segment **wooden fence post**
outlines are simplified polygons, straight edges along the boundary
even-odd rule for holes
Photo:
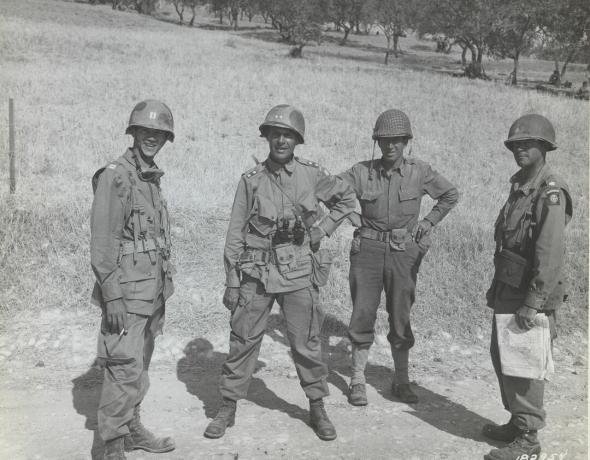
[[[9,167],[10,189],[10,194],[15,193],[16,189],[15,164],[15,150],[14,127],[14,102],[12,98],[9,98]]]

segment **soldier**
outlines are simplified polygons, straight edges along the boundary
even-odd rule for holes
[[[280,304],[286,320],[288,338],[300,383],[310,403],[310,423],[320,440],[336,439],[336,432],[326,413],[322,398],[328,395],[327,366],[322,360],[320,339],[321,313],[318,302],[318,286],[325,283],[330,263],[326,250],[318,250],[322,237],[330,235],[354,208],[354,197],[351,188],[340,179],[330,175],[316,163],[294,156],[296,146],[303,143],[305,127],[302,113],[290,105],[278,105],[270,110],[259,129],[268,142],[270,152],[267,159],[242,175],[235,196],[224,251],[226,286],[223,303],[231,312],[230,350],[222,369],[220,388],[224,403],[203,434],[209,438],[221,438],[234,423],[237,400],[246,397],[271,309],[275,300]],[[331,211],[320,221],[320,202],[324,203]]]
[[[497,314],[514,314],[518,326],[524,330],[532,329],[537,313],[544,313],[549,318],[552,340],[555,336],[555,311],[565,299],[565,275],[563,270],[565,249],[564,230],[572,215],[572,201],[566,184],[545,162],[546,152],[556,149],[554,128],[545,117],[535,114],[530,114],[517,119],[510,128],[505,145],[511,151],[520,170],[510,179],[512,185],[507,201],[501,210],[495,225],[495,276],[487,295],[487,303]],[[493,365],[498,378],[503,405],[511,414],[510,420],[501,426],[488,424],[483,427],[483,434],[492,439],[509,443],[505,448],[493,450],[483,458],[489,460],[512,460],[518,458],[529,458],[540,453],[541,449],[536,432],[545,426],[545,412],[543,408],[544,381],[503,375],[498,348],[496,325],[493,321],[490,351]]]
[[[167,140],[174,141],[173,118],[170,110],[164,103],[154,100],[147,100],[137,104],[131,113],[126,133],[134,137],[133,145],[119,158],[96,172],[93,178],[94,198],[91,217],[91,263],[96,279],[92,299],[102,310],[102,319],[98,343],[98,355],[105,363],[104,381],[98,409],[98,432],[105,443],[104,460],[125,460],[124,450],[141,449],[156,453],[172,451],[175,447],[172,438],[158,438],[145,428],[140,421],[140,405],[149,387],[148,369],[154,346],[154,339],[162,330],[165,312],[165,302],[173,291],[168,212],[160,188],[160,178],[163,174],[153,160]]]
[[[353,306],[348,332],[352,345],[352,375],[349,391],[349,403],[359,406],[368,404],[364,374],[370,347],[374,340],[374,326],[382,291],[385,291],[390,330],[388,336],[395,366],[392,393],[404,403],[415,403],[419,400],[411,388],[408,372],[409,350],[415,343],[410,323],[410,310],[415,298],[415,288],[418,270],[422,259],[429,247],[431,230],[455,205],[458,199],[458,191],[449,181],[435,171],[426,163],[402,154],[413,135],[408,117],[400,110],[393,109],[383,112],[377,119],[373,133],[373,157],[376,142],[381,149],[382,157],[379,161],[361,161],[340,176],[351,184],[361,205],[360,228],[356,230],[351,247],[349,280]],[[424,193],[438,201],[423,220],[418,220],[421,200]]]

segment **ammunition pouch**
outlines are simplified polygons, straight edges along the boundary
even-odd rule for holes
[[[312,271],[312,267],[309,247],[307,245],[303,246],[296,246],[292,244],[285,244],[274,247],[272,253],[277,269],[282,276],[287,279],[296,279],[311,275]]]
[[[515,288],[522,288],[527,281],[530,275],[530,264],[525,258],[507,249],[503,249],[494,256],[495,274],[494,279]]]

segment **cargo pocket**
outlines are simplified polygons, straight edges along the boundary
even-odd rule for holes
[[[326,285],[328,280],[331,266],[333,262],[333,255],[328,249],[319,249],[316,253],[312,253],[311,257],[312,267],[311,280],[314,285],[320,287]]]
[[[120,284],[124,299],[134,300],[153,301],[156,295],[157,283],[155,273],[151,271],[147,273],[143,273],[135,271],[121,276],[120,280]]]

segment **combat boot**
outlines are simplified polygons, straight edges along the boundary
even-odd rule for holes
[[[519,458],[531,458],[533,455],[538,457],[541,451],[541,447],[537,437],[537,431],[529,430],[531,431],[521,431],[519,435],[509,444],[507,446],[500,449],[494,449],[484,456],[484,460],[516,460]]]
[[[493,440],[505,442],[509,443],[515,440],[517,436],[521,433],[521,430],[519,429],[513,424],[512,419],[507,423],[502,425],[488,424],[484,425],[482,429],[482,434],[486,437]]]
[[[366,388],[365,384],[359,383],[350,385],[348,399],[349,403],[355,406],[366,406],[368,403],[366,392]]]
[[[319,438],[326,441],[334,440],[337,436],[335,428],[329,419],[324,406],[323,400],[321,398],[316,400],[310,400],[310,424]]]
[[[392,383],[392,394],[396,397],[402,402],[409,404],[418,403],[418,397],[413,391],[409,383],[402,384]]]
[[[105,442],[104,453],[103,460],[126,460],[126,457],[124,453],[124,444],[123,437],[119,437]]]
[[[214,419],[208,425],[204,433],[205,437],[213,439],[221,438],[225,434],[226,428],[234,425],[235,421],[236,405],[236,401],[224,398],[223,404],[222,405]]]
[[[157,437],[144,427],[140,419],[140,406],[138,405],[134,408],[133,418],[129,424],[129,434],[124,437],[124,447],[125,451],[130,451],[140,449],[152,453],[162,453],[171,451],[175,449],[175,444],[171,437]]]

